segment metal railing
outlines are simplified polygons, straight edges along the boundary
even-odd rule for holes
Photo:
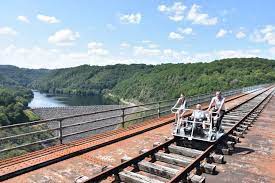
[[[138,123],[151,118],[158,118],[169,113],[171,108],[175,103],[177,99],[169,99],[171,100],[166,100],[139,105],[118,108],[82,114],[72,115],[64,117],[48,119],[5,126],[0,126],[0,154],[17,149],[25,148],[39,144],[45,146],[49,146],[58,143],[62,144],[67,142],[87,136],[100,133],[118,128],[125,128],[130,125]],[[186,98],[187,108],[195,104],[210,101],[214,94],[207,94],[203,95],[199,95]],[[260,89],[268,85],[257,85],[238,89],[234,89],[223,92],[223,96],[231,96],[236,94]],[[14,131],[24,132],[22,133],[10,136],[5,136],[5,130]],[[31,138],[33,141],[29,143],[25,143],[23,139],[27,137]],[[17,145],[10,147],[9,143],[16,143]]]

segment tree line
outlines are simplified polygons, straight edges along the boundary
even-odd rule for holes
[[[39,90],[43,92],[78,95],[103,95],[118,99],[132,100],[146,103],[148,102],[178,97],[181,92],[188,96],[199,94],[208,93],[217,90],[224,90],[266,83],[271,83],[275,81],[275,61],[261,58],[233,58],[214,61],[209,63],[167,64],[155,65],[136,64],[128,65],[119,64],[108,66],[94,66],[84,65],[71,68],[51,70],[44,70],[22,69],[12,66],[0,66],[0,125],[8,125],[28,121],[38,120],[39,118],[28,109],[27,104],[32,99],[33,94],[30,88]],[[32,135],[7,141],[0,145],[0,149],[6,148],[48,138],[53,137],[52,133],[46,132],[41,134]],[[24,127],[14,128],[10,130],[2,130],[0,134],[0,138],[33,131],[43,130],[49,128],[45,125],[38,125],[31,127]],[[43,148],[42,145],[37,145],[20,149],[3,154],[0,158],[4,158]]]
[[[21,122],[29,121],[29,117],[24,113],[24,110],[26,110],[28,105],[28,102],[32,99],[33,95],[32,91],[28,89],[26,89],[22,87],[14,87],[16,88],[0,86],[0,91],[0,125],[8,125],[16,123]]]
[[[178,97],[180,93],[184,93],[188,96],[193,95],[211,92],[215,90],[223,90],[271,82],[275,82],[275,61],[261,58],[234,58],[218,60],[208,63],[169,64],[153,65],[136,64],[128,65],[96,66],[83,65],[78,67],[54,70],[32,83],[32,87],[44,92],[83,95],[110,94],[119,98],[143,102],[154,101]]]

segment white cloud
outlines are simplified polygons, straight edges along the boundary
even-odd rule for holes
[[[261,50],[257,49],[252,49],[250,50],[222,50],[214,52],[215,56],[217,56],[218,59],[227,58],[239,58],[243,57],[247,58],[251,57],[255,57],[259,56],[259,55],[261,52]]]
[[[260,32],[259,33],[257,29],[255,32],[254,30],[254,33],[250,35],[250,37],[251,41],[256,42],[265,42],[264,37]]]
[[[12,64],[20,67],[37,68],[57,68],[72,67],[84,64],[99,65],[106,65],[119,63],[124,64],[142,63],[149,64],[174,63],[183,63],[206,62],[212,61],[216,59],[239,57],[263,57],[264,52],[258,49],[240,50],[220,50],[208,52],[187,53],[186,51],[171,49],[172,48],[158,49],[154,48],[152,49],[142,46],[137,46],[131,47],[127,53],[119,56],[111,55],[104,47],[103,43],[99,42],[90,42],[86,50],[78,52],[66,52],[66,50],[47,49],[35,46],[30,48],[22,48],[12,45],[5,47],[0,47],[0,64]],[[270,55],[275,54],[275,48],[271,47],[270,50]]]
[[[148,48],[152,49],[157,48],[160,46],[158,45],[153,43],[149,43],[151,44],[148,44]]]
[[[5,26],[6,27],[0,27],[0,35],[6,35],[13,36],[17,35],[17,33],[13,28]]]
[[[264,34],[269,33],[273,31],[274,31],[275,27],[275,26],[271,25],[267,25],[262,29],[259,31]]]
[[[179,28],[178,31],[182,34],[188,35],[193,33],[191,32],[193,31],[192,28],[188,28],[182,29],[184,28]]]
[[[103,48],[103,43],[99,42],[91,42],[89,43],[88,44],[88,54],[92,55],[101,56],[105,56],[109,54],[109,51]]]
[[[101,55],[89,54],[87,50],[83,52],[72,52],[68,53],[63,50],[49,49],[43,48],[36,46],[29,48],[22,48],[11,45],[3,49],[1,46],[0,53],[0,64],[7,65],[5,64],[28,68],[47,68],[51,69],[69,67],[73,67],[85,64],[98,65],[116,64],[119,60],[114,57],[102,57]]]
[[[60,21],[60,20],[53,16],[50,16],[39,14],[37,15],[37,19],[43,22],[51,24],[59,23]]]
[[[183,20],[184,16],[178,15],[172,15],[174,16],[169,16],[169,19],[176,22]]]
[[[163,4],[158,6],[158,10],[163,13],[167,14],[169,19],[176,22],[183,20],[184,16],[183,14],[186,8],[186,6],[181,3],[183,2],[174,2],[174,4],[170,6],[165,5]]]
[[[201,13],[199,12],[200,10],[200,6],[195,4],[194,3],[188,13],[187,18],[188,20],[192,21],[193,24],[208,25],[213,25],[217,24],[218,20],[218,18],[216,17],[209,17],[209,15],[205,13]]]
[[[254,32],[250,37],[252,41],[257,42],[266,42],[266,43],[271,45],[275,45],[275,26],[271,25],[266,25],[265,27],[259,30],[255,30]]]
[[[89,59],[89,55],[86,53],[72,53],[68,54],[68,58],[69,57],[72,59],[78,60],[82,60]]]
[[[58,46],[69,46],[73,45],[75,40],[80,37],[80,36],[78,32],[73,32],[72,30],[68,29],[64,29],[56,32],[48,38],[48,42],[54,44]]]
[[[162,51],[162,55],[161,58],[166,60],[167,59],[171,62],[175,62],[175,61],[177,62],[182,61],[184,57],[185,57],[187,53],[183,51],[179,52],[180,51],[176,51],[172,49],[165,49]]]
[[[168,37],[171,39],[180,40],[181,40],[185,37],[183,36],[179,33],[174,32],[170,32]]]
[[[165,5],[160,5],[159,4],[158,9],[160,12],[164,12],[168,11],[168,7]]]
[[[271,55],[275,56],[275,47],[272,47],[268,50]]]
[[[216,37],[216,38],[220,38],[225,36],[227,34],[227,30],[223,29],[221,29],[217,32]]]
[[[20,15],[21,16],[17,16],[17,20],[18,20],[25,23],[30,23],[29,19],[28,18],[28,17]]]
[[[184,51],[180,52],[172,49],[165,49],[164,51],[163,49],[163,54],[161,55],[162,61],[164,61],[168,60],[169,62],[178,63],[188,63],[203,62],[207,62],[212,61],[217,59],[230,58],[236,58],[247,57],[245,58],[254,57],[263,57],[262,55],[262,51],[258,49],[242,50],[221,50],[209,52],[199,52],[191,54]]]
[[[152,43],[152,41],[148,40],[143,40],[140,42],[147,44]]]
[[[126,42],[122,42],[120,45],[121,48],[129,48],[131,45],[130,44]]]
[[[152,49],[157,48],[160,46],[157,44],[153,43],[153,41],[149,40],[143,40],[141,41],[140,41],[144,46],[149,48]]]
[[[139,24],[141,20],[142,16],[140,13],[135,13],[137,14],[132,13],[134,14],[126,14],[120,15],[119,20],[120,18],[121,23],[126,24]]]
[[[189,35],[192,34],[193,31],[192,28],[178,28],[176,32],[170,32],[168,36],[169,40],[170,39],[182,40],[183,39],[185,35]]]
[[[116,27],[112,24],[107,24],[106,26],[109,31],[115,31],[116,29]]]
[[[155,56],[159,56],[161,53],[162,52],[158,49],[150,49],[150,48],[148,49],[141,46],[135,46],[134,49],[134,55],[137,56],[143,56],[141,57],[146,56],[150,56],[148,57]]]
[[[17,47],[14,45],[10,45],[10,46],[0,49],[0,60],[1,64],[5,64],[14,65],[21,67],[34,68],[43,68],[41,67],[48,68],[54,68],[56,64],[60,64],[64,65],[60,67],[69,66],[70,64],[66,65],[66,62],[64,61],[59,60],[57,57],[58,52],[54,52],[54,51],[49,49],[45,49],[35,46],[31,48],[21,48]]]
[[[246,34],[244,32],[240,31],[236,33],[236,37],[237,39],[241,39],[246,37]]]

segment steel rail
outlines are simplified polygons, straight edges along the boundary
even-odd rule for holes
[[[23,168],[19,170],[0,176],[0,181],[6,180],[8,179],[24,173],[28,172],[53,164],[70,158],[75,157],[80,155],[91,151],[98,148],[103,147],[116,142],[129,138],[133,136],[141,134],[147,131],[154,130],[152,129],[158,128],[167,124],[171,124],[170,123],[175,120],[167,120],[167,121],[160,124],[155,125],[139,131],[116,138],[107,142],[104,142],[100,144],[76,151],[68,154],[64,154],[63,156],[49,160],[33,165],[29,167]],[[238,99],[239,98],[249,94],[252,93],[257,92],[255,91],[251,91],[251,92],[238,95],[227,100],[225,101],[227,102]],[[60,137],[55,137],[52,139],[56,139]],[[32,144],[27,144],[27,146],[31,145]],[[261,88],[256,89],[259,90],[263,88]],[[38,144],[36,143],[31,143],[34,144]]]
[[[68,116],[64,118],[54,118],[47,120],[43,120],[37,121],[18,124],[0,127],[0,131],[2,129],[6,129],[14,127],[26,126],[26,124],[40,125],[49,122],[53,122],[55,121],[60,124],[58,128],[49,129],[48,131],[52,131],[59,130],[59,136],[55,139],[59,139],[59,140],[62,145],[64,139],[63,137],[73,136],[70,134],[74,134],[77,135],[82,133],[86,133],[91,131],[113,126],[116,124],[108,125],[100,127],[69,134],[70,135],[63,135],[63,129],[75,126],[82,125],[89,123],[92,123],[101,121],[115,118],[122,117],[122,122],[118,122],[117,125],[122,124],[123,128],[125,125],[125,123],[128,123],[132,121],[140,119],[144,119],[154,115],[156,114],[151,114],[134,119],[129,120],[125,122],[125,115],[127,115],[127,113],[123,115],[123,112],[122,115],[113,116],[90,121],[87,121],[75,124],[65,125],[67,126],[62,126],[62,120],[56,120],[59,119],[64,119],[68,117]],[[13,147],[4,149],[0,152],[1,153],[21,148],[32,145],[33,144],[39,144],[40,140],[34,142]],[[259,86],[248,87],[231,91],[225,91],[225,93],[230,94],[232,94],[236,92],[234,91],[246,90],[250,90],[251,88],[255,90],[260,90],[263,85],[257,85]],[[5,140],[9,140],[14,138],[17,138],[16,136],[27,136],[33,133],[36,134],[36,132],[28,132],[30,133],[25,133],[16,135],[15,137],[14,136],[6,137],[2,138]],[[159,116],[164,113],[170,112],[170,108],[169,110],[159,111],[158,112],[158,116]],[[121,108],[119,109],[107,110],[108,112],[120,110],[125,110],[125,108]],[[100,112],[95,112],[89,114],[97,114],[106,112],[104,111],[98,111]],[[207,98],[211,96],[210,94],[204,94],[206,95],[202,95],[202,97],[207,97]],[[81,114],[79,115],[72,115],[75,117],[86,115],[87,114]],[[171,106],[172,105],[168,105],[163,107],[161,107],[163,108]],[[191,102],[194,98],[188,98]],[[142,113],[139,111],[135,113]],[[43,142],[47,140],[48,139],[44,139]],[[129,106],[132,107],[138,107],[136,106]],[[149,103],[150,106],[153,103]],[[51,142],[51,140],[53,138],[49,138]],[[197,97],[200,98],[199,94]],[[40,133],[44,133],[43,131]],[[187,105],[190,106],[191,104]],[[161,108],[160,106],[159,109],[161,109]],[[150,111],[151,109],[147,110]]]
[[[216,150],[217,145],[221,143],[228,135],[232,134],[233,131],[256,109],[270,96],[272,92],[270,92],[264,99],[255,106],[242,118],[228,131],[224,134],[213,144],[209,147],[199,156],[190,164],[186,167],[180,172],[171,180],[170,179],[169,183],[177,183],[187,178],[188,174],[196,167],[201,164],[200,163],[200,162],[210,155],[211,151],[212,153],[215,148]],[[237,108],[243,104],[248,102],[255,98],[271,89],[275,90],[273,89],[275,88],[270,88],[265,91],[251,98],[243,103],[239,105],[234,107],[225,113],[227,113]]]
[[[85,181],[85,183],[93,183],[101,181],[111,176],[116,175],[124,169],[132,165],[136,164],[147,157],[154,154],[155,153],[160,150],[163,149],[176,141],[176,139],[174,138],[170,140],[169,140],[166,142],[157,146],[154,148],[148,151],[137,156],[132,159],[120,164],[119,165],[104,171],[100,173]],[[199,156],[194,162],[184,169],[186,172],[181,173],[176,177],[173,180],[175,179],[175,181],[179,182],[179,178],[184,177],[187,171],[189,172],[190,171],[201,161],[208,155],[213,151],[214,147],[210,146],[203,154],[203,156]],[[258,94],[243,102],[236,106],[240,106],[258,96],[270,89],[271,88],[268,88],[262,91]],[[187,114],[183,116],[186,117],[190,115],[191,114]]]
[[[164,143],[160,145],[159,145],[148,151],[139,155],[134,158],[124,162],[113,168],[109,169],[106,170],[96,175],[90,179],[83,182],[88,183],[95,183],[107,178],[107,177],[118,174],[120,172],[124,169],[139,162],[140,161],[152,155],[166,147],[175,142],[175,139],[170,139],[172,140],[167,141]]]
[[[63,117],[46,119],[44,120],[40,120],[31,122],[27,122],[10,125],[2,126],[0,126],[0,130],[6,129],[14,127],[28,126],[33,125],[45,123],[53,121],[61,121],[66,119],[78,117],[97,114],[103,113],[116,111],[129,109],[133,108],[142,107],[148,105],[152,105],[160,103],[163,103],[169,101],[173,101],[177,99],[169,99],[167,100],[163,100],[158,102],[154,102],[138,105],[131,106],[118,108],[106,110],[99,111],[86,113],[74,115],[70,115]],[[241,93],[245,88],[254,88],[252,87],[259,88],[260,88],[266,85],[256,85],[254,85],[256,86],[252,86],[239,89],[237,90]],[[194,97],[199,96],[200,95],[195,95],[197,96],[191,96],[188,98],[192,99]],[[224,91],[225,93],[228,91]],[[207,95],[211,95],[211,92],[210,94]],[[265,84],[267,85],[269,84]]]

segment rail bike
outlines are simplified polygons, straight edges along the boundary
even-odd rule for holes
[[[192,120],[190,117],[182,118],[183,114],[187,112],[188,111],[192,111],[195,109],[179,109],[182,110],[181,116],[180,114],[178,114],[179,108],[172,108],[171,111],[172,113],[177,114],[175,118],[175,122],[173,126],[172,133],[174,137],[186,139],[190,141],[195,140],[201,141],[214,142],[221,137],[224,133],[223,129],[221,128],[221,124],[219,129],[216,129],[217,120],[219,116],[216,112],[206,111],[202,111],[205,112],[205,113],[206,118],[202,120],[198,120],[194,118]]]

